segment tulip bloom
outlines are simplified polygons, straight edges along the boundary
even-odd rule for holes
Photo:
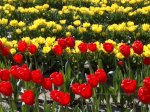
[[[26,51],[27,47],[27,43],[26,42],[21,40],[18,44],[18,50],[22,53],[24,53]]]
[[[43,76],[40,70],[38,69],[33,71],[32,72],[32,81],[37,84],[38,84],[42,83],[43,79]]]
[[[51,90],[52,88],[52,82],[50,78],[44,78],[43,82],[41,83],[42,87],[46,89],[47,90]]]
[[[121,87],[126,94],[129,95],[134,94],[136,90],[136,81],[134,80],[128,79],[126,79],[122,81],[121,86]]]
[[[20,54],[15,54],[13,58],[13,60],[17,63],[21,63],[22,61],[22,55]]]
[[[33,44],[29,45],[28,46],[28,50],[31,54],[35,54],[37,51],[37,49],[35,45]]]
[[[143,64],[148,65],[150,65],[150,58],[149,57],[145,57],[143,60]]]
[[[149,90],[144,88],[145,87],[141,87],[138,92],[138,96],[139,100],[145,104],[149,104],[150,102],[150,91]]]
[[[63,52],[62,47],[60,45],[56,45],[53,47],[53,51],[55,55],[61,55]]]
[[[105,83],[107,80],[107,76],[104,70],[103,69],[99,69],[95,72],[95,76],[96,76],[98,81],[101,83]]]
[[[88,47],[87,43],[81,43],[81,45],[80,43],[78,47],[79,49],[82,53],[88,52],[87,51]]]
[[[29,105],[33,105],[35,102],[34,95],[32,90],[28,91],[26,91],[21,95],[21,99],[25,104],[31,106]]]
[[[10,72],[13,77],[13,78],[18,79],[20,78],[18,73],[18,69],[21,68],[17,65],[15,65],[11,67]]]
[[[93,90],[91,86],[87,84],[81,84],[79,87],[80,95],[85,99],[89,99],[93,94]]]
[[[11,96],[13,92],[13,89],[10,82],[8,82],[2,81],[0,84],[0,91],[3,95],[7,96]]]
[[[98,83],[98,79],[97,79],[96,75],[88,75],[87,78],[88,84],[92,85],[90,86],[93,87],[97,87]]]
[[[8,56],[9,54],[9,48],[5,46],[1,49],[1,54],[4,56]]]
[[[143,80],[144,85],[146,89],[150,90],[150,77],[147,77],[147,78]]]
[[[90,44],[89,42],[88,48],[90,51],[95,52],[97,49],[97,47],[95,43],[91,42]]]
[[[5,70],[1,69],[0,72],[0,77],[2,81],[9,81],[10,77],[10,73],[8,69],[3,69]]]
[[[72,37],[68,37],[66,38],[65,39],[66,43],[68,47],[73,48],[74,48],[75,44],[74,38]]]
[[[59,45],[63,48],[61,49],[65,49],[67,46],[65,39],[61,38],[58,38],[57,40]]]
[[[126,57],[130,56],[130,46],[129,46],[126,44],[122,44],[119,48],[121,52],[121,54],[125,56]]]
[[[52,80],[52,84],[53,82],[55,86],[62,86],[64,83],[64,79],[62,73],[55,72],[51,74],[50,77]]]
[[[50,96],[53,100],[57,102],[63,106],[65,106],[70,103],[70,97],[69,93],[64,93],[60,91],[54,90],[50,92]]]
[[[30,70],[27,66],[28,65],[23,64],[25,65],[23,65],[18,69],[18,73],[20,78],[21,79],[28,82],[29,81],[32,79],[31,71]]]
[[[112,43],[103,43],[103,47],[106,52],[111,53],[112,52],[114,48]]]
[[[79,83],[74,83],[76,84],[72,84],[71,87],[72,91],[76,94],[80,94],[79,87]]]
[[[132,49],[133,47],[134,52],[140,55],[143,53],[143,43],[137,40],[133,43]]]

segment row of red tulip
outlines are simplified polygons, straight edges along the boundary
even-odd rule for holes
[[[31,81],[35,83],[36,84],[41,84],[43,88],[47,90],[51,90],[52,88],[52,84],[53,84],[58,87],[63,85],[64,83],[64,79],[62,73],[55,72],[50,75],[49,78],[43,78],[43,76],[40,70],[38,69],[31,72],[29,68],[25,64],[20,67],[16,65],[11,67],[11,69],[10,70],[6,69],[3,70],[2,68],[0,71],[0,77],[2,81],[0,84],[0,91],[3,95],[8,96],[12,95],[13,91],[13,89],[10,82],[9,83],[10,75],[11,74],[13,78],[17,79],[21,79],[27,82]],[[107,76],[104,70],[102,69],[98,69],[94,74],[90,75],[87,76],[87,83],[86,83],[79,85],[79,83],[76,83],[71,85],[71,88],[74,93],[79,95],[85,99],[89,99],[93,94],[93,88],[97,87],[98,85],[98,83],[105,83],[107,80]],[[143,84],[144,82],[144,87],[141,87],[138,92],[138,94],[139,100],[146,104],[150,103],[150,79],[149,77],[145,79],[144,78]],[[54,90],[53,89],[50,93],[50,97],[55,101],[60,103],[61,105],[65,106],[70,103],[70,97],[69,93],[64,93],[60,91]],[[135,80],[128,79],[124,79],[121,84],[121,87],[123,90],[127,95],[134,95],[137,87],[136,82]],[[29,105],[33,105],[35,103],[33,91],[31,90],[29,91],[25,91],[21,96],[22,101],[26,103],[25,104]]]

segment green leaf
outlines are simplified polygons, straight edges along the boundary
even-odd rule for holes
[[[52,112],[55,112],[56,104],[56,102],[53,102],[52,107]]]
[[[102,69],[103,68],[102,64],[102,60],[100,59],[98,59],[98,69]]]
[[[78,106],[80,105],[78,104],[77,104],[74,109],[74,112],[79,112]]]
[[[112,87],[110,87],[108,88],[110,92],[115,93],[115,89]]]
[[[50,110],[50,104],[47,104],[47,101],[46,96],[45,94],[45,98],[44,107],[44,112],[49,112]]]
[[[100,98],[98,98],[96,102],[96,112],[100,111],[99,110],[100,104]]]
[[[131,112],[129,111],[131,110],[127,109],[123,112]]]
[[[21,107],[22,112],[30,112],[30,106],[24,105]]]
[[[65,65],[65,71],[66,79],[70,80],[71,74],[71,67],[69,61],[67,61]]]
[[[4,112],[4,110],[1,104],[0,106],[0,112]]]
[[[11,108],[12,112],[17,111],[17,108],[15,103],[12,99],[12,110]]]

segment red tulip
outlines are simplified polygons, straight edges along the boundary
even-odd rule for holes
[[[18,72],[19,66],[17,65],[15,65],[11,67],[10,72],[13,77],[13,78],[18,79],[19,79],[19,75]]]
[[[97,49],[97,47],[95,43],[91,42],[92,43],[89,43],[88,49],[93,52],[95,52]]]
[[[87,51],[88,47],[87,43],[81,43],[81,45],[80,43],[78,47],[79,49],[82,53],[88,52]]]
[[[9,48],[5,46],[1,49],[2,56],[3,55],[4,56],[8,56],[9,54]]]
[[[112,52],[114,48],[112,43],[103,43],[103,47],[105,51],[108,51],[106,52],[111,53]]]
[[[5,70],[1,69],[0,72],[0,77],[2,81],[9,81],[10,77],[10,73],[8,69],[3,69]]]
[[[79,87],[79,83],[74,83],[76,84],[72,84],[71,87],[72,91],[76,94],[80,94]]]
[[[34,95],[32,90],[28,91],[25,91],[21,96],[21,100],[27,105],[33,105],[35,102]]]
[[[96,76],[94,75],[88,75],[87,78],[88,84],[92,85],[90,86],[93,87],[97,87],[98,83],[98,80]]]
[[[54,95],[53,98],[54,96],[54,101],[60,102],[59,101],[59,99],[63,97],[64,95],[64,93],[60,91],[55,92],[57,91],[53,92],[56,93],[52,95]]]
[[[35,54],[37,51],[37,49],[35,45],[33,44],[29,45],[28,46],[28,50],[31,54]]]
[[[150,65],[150,58],[149,57],[145,57],[143,60],[143,64],[148,65]]]
[[[0,84],[0,91],[3,95],[7,96],[11,96],[13,92],[13,89],[10,82],[8,82],[2,81]]]
[[[50,75],[51,80],[52,78],[52,84],[53,82],[55,86],[62,86],[64,83],[64,79],[62,73],[54,72]]]
[[[17,63],[21,63],[22,61],[22,55],[20,54],[15,54],[13,58],[13,60]]]
[[[119,61],[119,65],[121,66],[125,66],[124,65],[123,61]]]
[[[69,93],[65,93],[61,98],[60,97],[58,102],[63,106],[65,106],[69,104],[70,102],[70,97]]]
[[[85,99],[89,99],[93,94],[93,90],[91,86],[87,84],[81,84],[79,87],[80,95]]]
[[[63,48],[61,49],[65,49],[67,46],[65,39],[61,38],[58,38],[57,40],[59,45]]]
[[[30,69],[26,66],[28,65],[23,64],[25,65],[23,65],[18,69],[18,73],[20,78],[21,79],[28,82],[29,81],[31,81],[32,77]]]
[[[18,44],[18,50],[22,53],[24,53],[26,51],[27,47],[27,43],[26,42],[21,40]]]
[[[56,93],[60,91],[54,90],[50,92],[50,96],[54,101],[58,101],[57,96],[56,98]]]
[[[50,78],[44,78],[43,82],[41,83],[43,88],[45,88],[47,90],[51,90],[52,88],[52,82]]]
[[[136,90],[136,81],[134,80],[128,79],[126,79],[122,81],[121,86],[121,87],[126,94],[129,95],[134,94]]]
[[[62,47],[60,45],[56,45],[53,47],[53,51],[55,55],[61,55],[63,52]]]
[[[37,84],[38,84],[42,83],[43,79],[43,76],[40,70],[38,69],[33,71],[32,72],[32,81]]]
[[[139,100],[145,104],[149,104],[150,102],[150,91],[149,90],[144,88],[145,87],[140,87],[139,91],[138,92],[138,96]]]
[[[139,54],[140,56],[143,52],[143,43],[138,40],[136,40],[133,45],[132,47],[135,53]]]
[[[95,75],[97,79],[100,83],[105,83],[107,80],[107,76],[104,70],[102,69],[98,69],[95,73]]]
[[[74,38],[72,37],[68,37],[66,38],[65,39],[66,43],[68,47],[73,48],[74,48],[75,44]]]
[[[62,105],[65,106],[70,103],[70,95],[68,93],[64,93],[60,91],[54,90],[50,92],[50,96],[54,101],[58,102]]]
[[[126,57],[130,56],[130,46],[129,46],[126,44],[122,44],[119,48],[121,52],[121,54],[125,56]]]
[[[150,90],[150,77],[147,77],[147,78],[143,80],[143,81],[145,88]]]

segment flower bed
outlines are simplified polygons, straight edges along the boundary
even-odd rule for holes
[[[122,111],[128,111],[132,110],[135,112],[139,110],[144,112],[149,110],[150,96],[150,79],[149,75],[150,55],[150,42],[149,38],[150,26],[149,15],[150,8],[148,0],[84,0],[80,1],[66,0],[42,0],[44,1],[38,0],[4,0],[0,2],[1,6],[0,7],[1,14],[0,15],[0,111],[19,111],[26,112],[33,111],[38,112],[43,111],[48,112],[61,111],[59,112],[70,111],[89,111],[98,112],[105,107],[108,112],[114,111],[114,106],[123,109]],[[8,103],[9,108],[6,108],[2,103]]]

